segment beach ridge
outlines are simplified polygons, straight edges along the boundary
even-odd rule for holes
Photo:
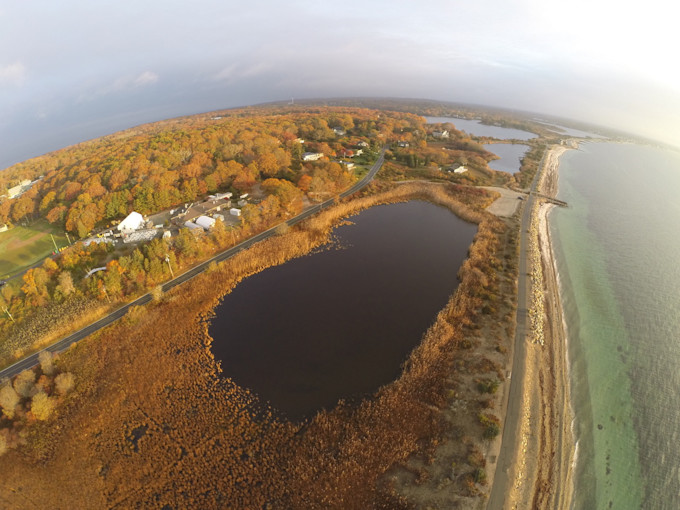
[[[541,265],[531,269],[533,287],[540,298],[532,299],[533,312],[542,318],[526,340],[526,354],[521,401],[518,447],[516,451],[504,508],[519,509],[528,508],[566,510],[572,502],[574,443],[571,427],[573,415],[570,403],[566,337],[559,294],[558,277],[554,261],[549,229],[548,216],[554,205],[541,199],[534,210],[530,230],[532,250],[536,250],[531,263]],[[557,145],[548,149],[539,179],[538,191],[545,196],[556,197],[557,191],[559,157],[571,147]]]

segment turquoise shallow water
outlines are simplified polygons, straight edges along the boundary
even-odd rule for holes
[[[680,302],[680,200],[675,196],[680,190],[680,153],[650,147],[630,144],[584,143],[579,150],[566,152],[560,159],[560,198],[568,202],[571,207],[555,209],[549,214],[568,337],[572,385],[572,401],[576,419],[574,429],[578,446],[573,509],[680,509]]]

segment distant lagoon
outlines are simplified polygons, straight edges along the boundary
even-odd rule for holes
[[[452,117],[425,117],[428,124],[441,123],[452,123],[458,129],[475,136],[493,137],[501,140],[510,139],[525,140],[529,140],[538,136],[536,134],[526,131],[510,128],[481,124],[479,120],[471,120]]]
[[[492,170],[502,171],[514,174],[520,170],[521,160],[529,149],[529,145],[517,144],[497,143],[499,144],[482,144],[486,150],[495,154],[501,158],[490,162],[487,164]]]

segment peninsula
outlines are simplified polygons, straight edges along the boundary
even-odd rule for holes
[[[472,113],[434,104],[355,101],[351,104],[278,104],[199,115],[140,127],[22,163],[2,172],[8,186],[23,178],[36,181],[29,190],[0,204],[0,223],[65,229],[73,245],[63,244],[36,266],[10,266],[3,288],[0,353],[4,366],[16,366],[1,391],[0,443],[3,504],[8,508],[53,507],[55,494],[72,506],[153,506],[345,508],[352,507],[437,507],[550,508],[569,502],[571,447],[568,389],[560,310],[545,215],[556,189],[560,137],[543,125],[500,113],[486,113],[486,122],[534,131],[527,154],[514,174],[489,169],[488,162],[497,157],[481,145],[495,140],[458,131],[454,122],[428,123],[424,117],[468,116]],[[476,225],[477,233],[459,273],[459,285],[404,363],[399,377],[370,395],[354,396],[301,421],[288,420],[251,390],[230,379],[214,356],[206,324],[219,300],[246,277],[329,244],[333,227],[352,215],[376,205],[415,199],[431,202]],[[116,227],[133,210],[143,222],[129,231]],[[93,334],[89,324],[109,316],[108,326]],[[64,350],[73,341],[57,342],[72,333],[84,339]],[[58,374],[72,374],[69,388],[57,382]]]

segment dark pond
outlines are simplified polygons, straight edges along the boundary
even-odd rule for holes
[[[295,420],[313,416],[320,409],[334,407],[339,399],[356,399],[370,394],[399,376],[401,366],[457,286],[457,273],[477,230],[476,225],[466,223],[445,209],[422,201],[373,207],[351,218],[353,224],[339,227],[334,231],[337,241],[333,247],[261,272],[241,282],[217,308],[209,330],[216,358],[222,361],[224,376],[253,391],[288,418]]]

